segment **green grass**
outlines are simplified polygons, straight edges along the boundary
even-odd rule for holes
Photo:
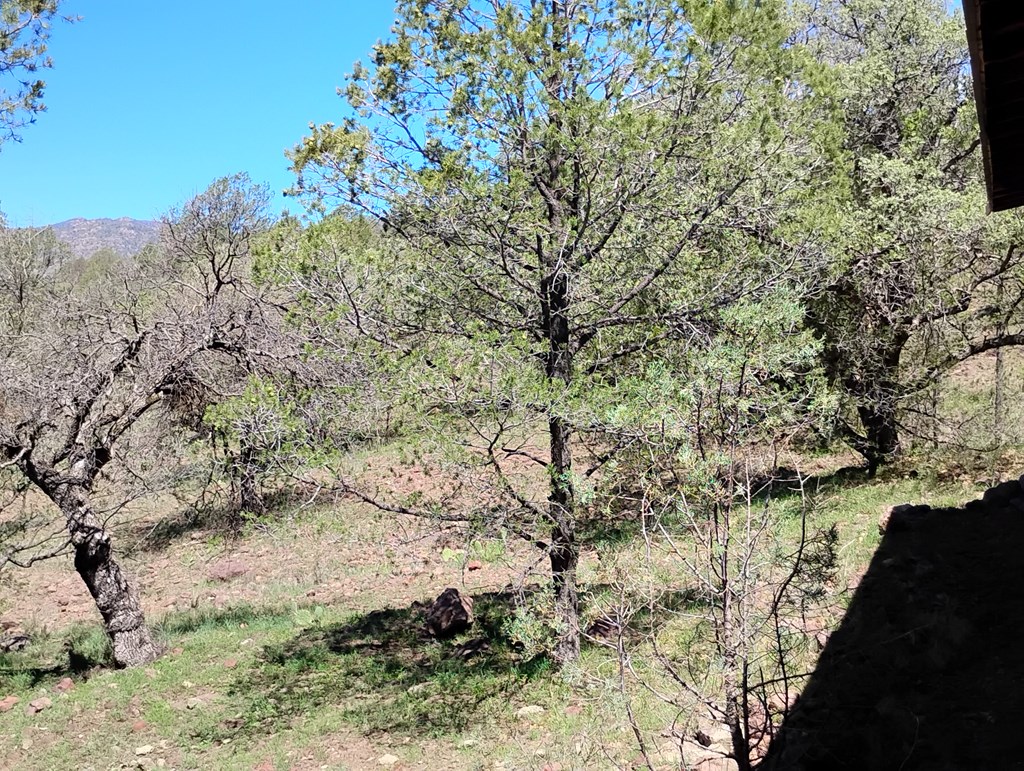
[[[538,768],[557,761],[565,769],[628,766],[637,754],[619,686],[619,665],[613,650],[597,647],[586,649],[580,663],[557,674],[545,658],[513,641],[543,636],[543,603],[537,599],[537,619],[524,614],[513,620],[509,594],[480,591],[476,604],[477,623],[471,631],[447,642],[429,638],[394,565],[346,563],[347,556],[376,548],[392,523],[362,511],[321,509],[252,527],[234,543],[221,542],[216,550],[166,530],[157,548],[178,565],[191,558],[199,572],[211,556],[251,539],[274,538],[308,558],[293,577],[267,582],[258,602],[215,609],[197,594],[198,607],[155,619],[155,631],[169,652],[150,667],[129,671],[110,670],[106,638],[95,624],[78,625],[59,634],[31,630],[35,642],[23,653],[0,655],[0,697],[15,693],[23,702],[0,718],[0,767],[31,769],[152,766],[159,758],[173,768],[250,769],[266,760],[283,769],[294,765],[367,768],[388,751],[408,765],[444,768],[485,768],[500,760],[509,768]],[[981,485],[916,458],[921,473],[911,475],[909,463],[870,480],[855,476],[827,478],[814,489],[807,527],[812,531],[835,526],[838,531],[839,572],[831,599],[841,604],[847,582],[867,565],[879,544],[878,518],[888,507],[905,502],[958,505],[980,494]],[[697,660],[710,669],[713,655],[696,632],[696,619],[706,612],[686,583],[686,571],[670,561],[644,568],[644,543],[624,531],[589,553],[581,569],[587,621],[617,605],[623,585],[636,596],[652,588],[666,591],[659,614],[639,610],[633,619],[638,631],[656,630],[664,647],[681,666]],[[676,720],[687,725],[689,706],[673,707],[634,683],[628,691],[640,728],[668,766],[672,747],[664,732]],[[303,595],[316,582],[310,568],[381,588],[358,605],[317,603]],[[446,572],[435,579],[439,589],[460,575],[468,557],[489,563],[517,559],[513,546],[480,540],[442,564]],[[675,686],[638,636],[631,640],[634,670],[660,693],[672,693]],[[801,498],[778,493],[770,503],[779,513],[777,540],[793,545],[799,537]],[[24,714],[24,703],[45,693],[54,705],[32,718]],[[544,705],[546,712],[530,719],[516,718],[516,709],[527,704]],[[77,685],[67,694],[55,694],[52,686],[69,673]],[[816,650],[805,645],[798,654],[812,665]],[[140,761],[134,749],[145,744],[154,749]]]

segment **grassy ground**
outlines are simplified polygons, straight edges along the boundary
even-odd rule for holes
[[[18,586],[3,599],[2,619],[26,630],[34,640],[24,652],[0,656],[0,697],[13,694],[21,702],[0,717],[0,769],[94,768],[299,769],[328,768],[441,768],[574,769],[630,766],[640,760],[620,687],[618,659],[606,646],[590,645],[578,666],[557,674],[531,647],[511,643],[513,601],[542,579],[518,573],[535,556],[519,544],[477,544],[466,550],[457,534],[417,521],[405,521],[347,501],[258,523],[233,540],[194,522],[155,519],[123,529],[120,542],[131,546],[126,563],[140,582],[146,610],[168,652],[150,667],[130,672],[104,668],[105,646],[91,601],[66,560],[53,560],[18,576]],[[878,479],[828,477],[814,488],[813,526],[838,528],[840,565],[836,598],[855,585],[877,547],[879,515],[903,501],[952,505],[974,498],[987,480],[917,462],[921,470],[897,469]],[[424,635],[421,608],[448,585],[475,596],[478,621],[470,632],[444,643]],[[624,540],[587,553],[582,570],[590,617],[607,597],[622,565],[638,559],[643,546]],[[649,748],[656,765],[678,764],[669,730],[680,715],[647,691],[627,688],[638,726],[655,743]],[[668,684],[647,661],[634,665],[660,687]],[[36,714],[26,714],[26,704],[45,695],[53,704]],[[798,519],[782,519],[782,540],[796,538]],[[75,684],[64,693],[57,687],[66,676]],[[482,569],[467,570],[469,559],[481,559]]]

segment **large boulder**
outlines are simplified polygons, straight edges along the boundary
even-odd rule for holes
[[[426,612],[426,625],[429,632],[436,637],[441,638],[450,637],[466,630],[474,623],[472,598],[461,595],[456,588],[447,588],[429,607]]]

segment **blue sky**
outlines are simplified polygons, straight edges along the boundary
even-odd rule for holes
[[[290,204],[279,193],[293,181],[283,152],[301,140],[310,122],[338,121],[345,105],[335,92],[356,59],[366,60],[375,41],[387,36],[395,15],[393,0],[301,0],[292,4],[265,0],[175,0],[66,0],[64,12],[83,17],[77,24],[56,26],[49,47],[55,68],[45,73],[47,111],[22,131],[22,141],[0,144],[0,209],[15,226],[50,224],[75,217],[130,217],[150,220],[204,188],[215,178],[240,171],[272,186],[276,211]]]

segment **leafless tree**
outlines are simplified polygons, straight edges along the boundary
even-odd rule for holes
[[[140,431],[153,429],[185,373],[201,377],[215,371],[217,360],[234,359],[247,349],[260,322],[261,304],[239,269],[249,235],[265,227],[266,193],[241,176],[219,181],[168,217],[165,249],[152,251],[135,263],[125,262],[108,282],[81,287],[67,283],[37,254],[3,255],[27,265],[18,275],[32,275],[34,279],[5,282],[3,303],[19,312],[4,315],[0,347],[0,444],[12,494],[42,493],[64,522],[62,538],[4,543],[0,565],[25,565],[70,550],[77,570],[96,602],[113,645],[114,661],[121,666],[141,665],[159,654],[143,616],[138,594],[115,558],[110,532],[96,505],[97,490],[124,477],[146,476],[144,465],[138,463]]]

